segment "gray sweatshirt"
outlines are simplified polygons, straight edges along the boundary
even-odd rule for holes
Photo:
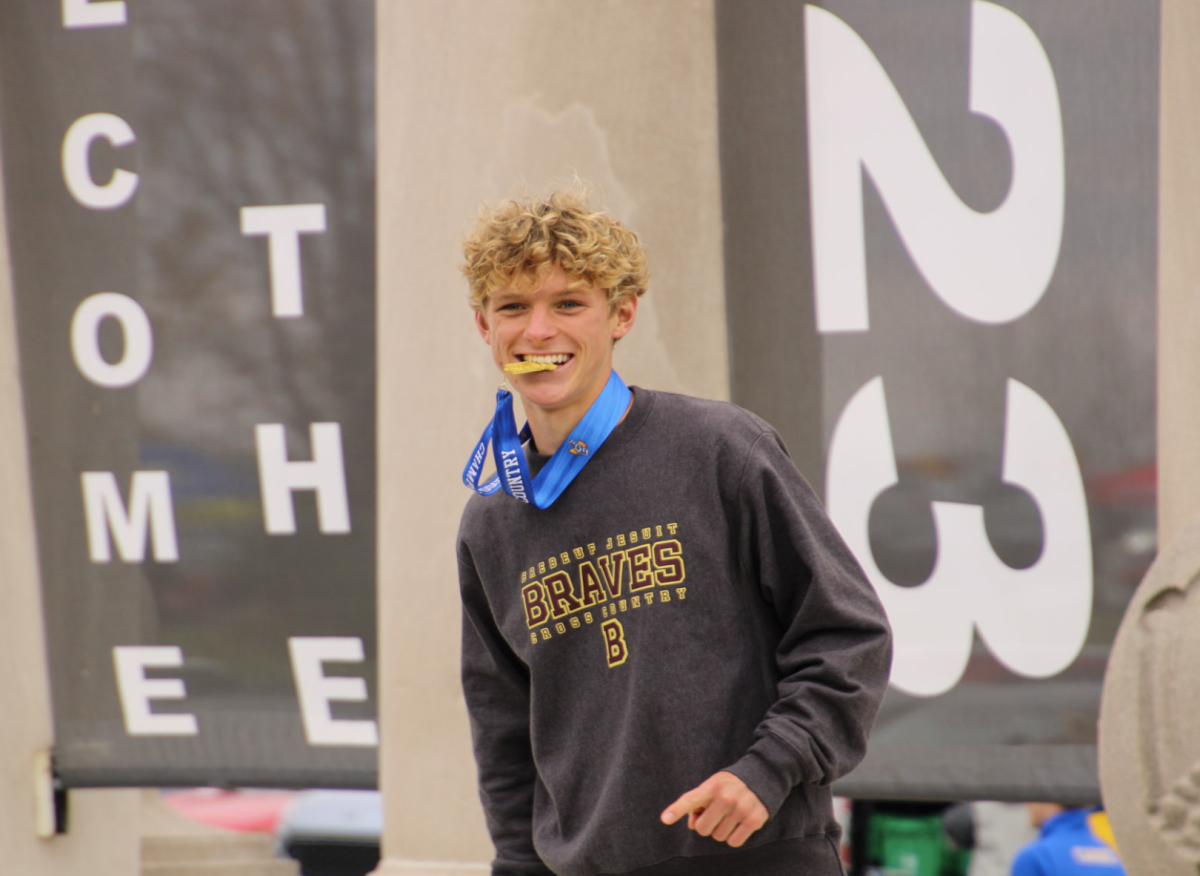
[[[733,405],[636,388],[631,410],[556,503],[544,511],[501,494],[472,497],[463,515],[457,548],[464,613],[462,679],[471,721],[482,802],[496,850],[495,876],[634,874],[641,876],[840,874],[829,784],[859,763],[887,679],[891,653],[888,623],[872,588],[769,424]],[[772,815],[740,851],[658,819],[663,808],[722,768],[742,778]]]

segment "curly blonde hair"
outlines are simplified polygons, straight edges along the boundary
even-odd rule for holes
[[[649,278],[644,251],[636,234],[605,213],[589,209],[581,196],[569,190],[558,190],[545,200],[521,202],[512,199],[495,206],[484,205],[471,231],[462,239],[465,261],[461,269],[470,286],[470,304],[477,312],[485,312],[490,295],[524,277],[541,277],[558,266],[573,284],[599,289],[606,294],[610,312],[623,300],[646,293]]]

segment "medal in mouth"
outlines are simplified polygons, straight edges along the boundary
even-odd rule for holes
[[[547,362],[519,361],[505,364],[503,369],[506,374],[524,374],[542,371],[556,370],[558,365],[553,363]]]
[[[561,366],[566,364],[574,357],[570,354],[564,353],[554,353],[552,354],[520,354],[520,361],[507,363],[503,367],[504,373],[515,375],[554,370]]]

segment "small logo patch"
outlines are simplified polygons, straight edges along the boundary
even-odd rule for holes
[[[1120,861],[1116,853],[1110,848],[1106,846],[1091,847],[1087,846],[1072,846],[1071,851],[1071,856],[1076,863],[1085,866],[1097,866],[1109,868],[1114,868],[1120,866]]]
[[[588,455],[588,447],[585,443],[577,439],[572,439],[569,443],[568,449],[571,454],[584,456]]]

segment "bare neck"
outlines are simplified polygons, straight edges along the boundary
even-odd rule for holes
[[[526,415],[532,437],[538,453],[544,455],[553,455],[566,440],[590,408],[595,398],[577,408],[546,410],[530,405],[526,406]],[[621,418],[622,422],[633,404],[632,393],[630,400]]]
[[[527,420],[538,454],[551,455],[556,452],[582,419],[587,410],[586,406],[582,411],[568,410],[548,411],[529,405],[526,409]]]

